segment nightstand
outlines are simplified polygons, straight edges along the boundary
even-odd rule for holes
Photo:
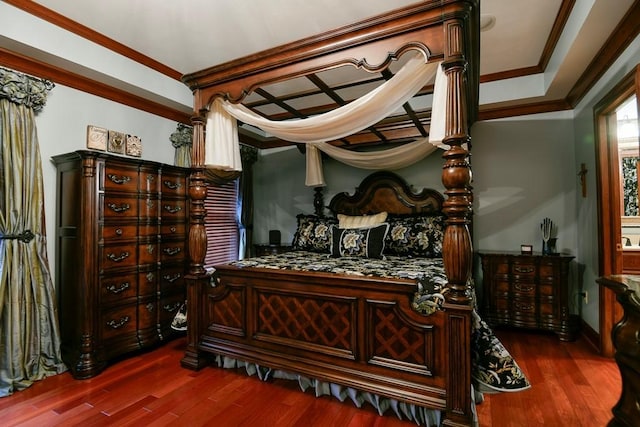
[[[569,255],[560,255],[522,254],[518,252],[500,252],[484,251],[478,253],[482,260],[483,280],[483,304],[482,308],[483,318],[489,325],[507,325],[525,328],[546,330],[555,332],[563,342],[576,339],[577,325],[576,317],[570,315],[568,306],[569,282],[569,265],[574,257]]]
[[[272,244],[254,244],[254,251],[256,256],[262,256],[267,255],[284,253],[292,250],[292,245]]]

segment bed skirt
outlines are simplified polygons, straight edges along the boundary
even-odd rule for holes
[[[442,411],[423,407],[348,387],[333,383],[326,382],[281,370],[277,370],[225,356],[215,355],[215,363],[218,367],[228,369],[244,369],[247,375],[256,376],[263,381],[268,381],[272,379],[281,379],[297,381],[302,391],[312,390],[316,397],[330,396],[342,402],[349,400],[359,409],[367,402],[382,416],[391,410],[400,420],[408,420],[420,426],[429,427],[440,427],[443,417]],[[471,384],[473,425],[479,427],[475,403],[482,401],[482,394],[474,390]]]

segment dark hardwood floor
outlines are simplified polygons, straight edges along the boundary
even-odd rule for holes
[[[329,397],[316,399],[311,392],[302,393],[295,382],[279,380],[269,383],[229,370],[206,368],[198,372],[182,369],[179,364],[185,345],[185,339],[177,339],[158,349],[120,361],[92,379],[76,381],[67,373],[42,380],[25,390],[0,400],[0,426],[104,426],[108,425],[131,426],[273,426],[344,426],[407,427],[416,425],[406,421],[400,421],[394,415],[379,416],[369,405],[357,410],[350,402],[341,403]],[[507,330],[497,330],[497,334],[530,379],[533,388],[523,392],[485,395],[485,401],[477,406],[480,426],[605,426],[611,417],[611,408],[619,399],[621,387],[620,375],[614,360],[600,357],[580,339],[573,343],[562,343],[552,334]]]

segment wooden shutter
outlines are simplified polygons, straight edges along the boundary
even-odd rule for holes
[[[209,184],[207,196],[205,200],[205,207],[206,211],[205,220],[205,226],[207,237],[207,252],[205,258],[205,267],[211,267],[214,265],[224,263],[238,259],[239,233],[237,219],[238,179],[222,185]]]

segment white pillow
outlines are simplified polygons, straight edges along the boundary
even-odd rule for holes
[[[338,214],[337,218],[339,222],[339,228],[366,228],[381,224],[385,222],[387,218],[388,214],[387,212],[382,212],[373,215],[351,216],[343,214]]]

